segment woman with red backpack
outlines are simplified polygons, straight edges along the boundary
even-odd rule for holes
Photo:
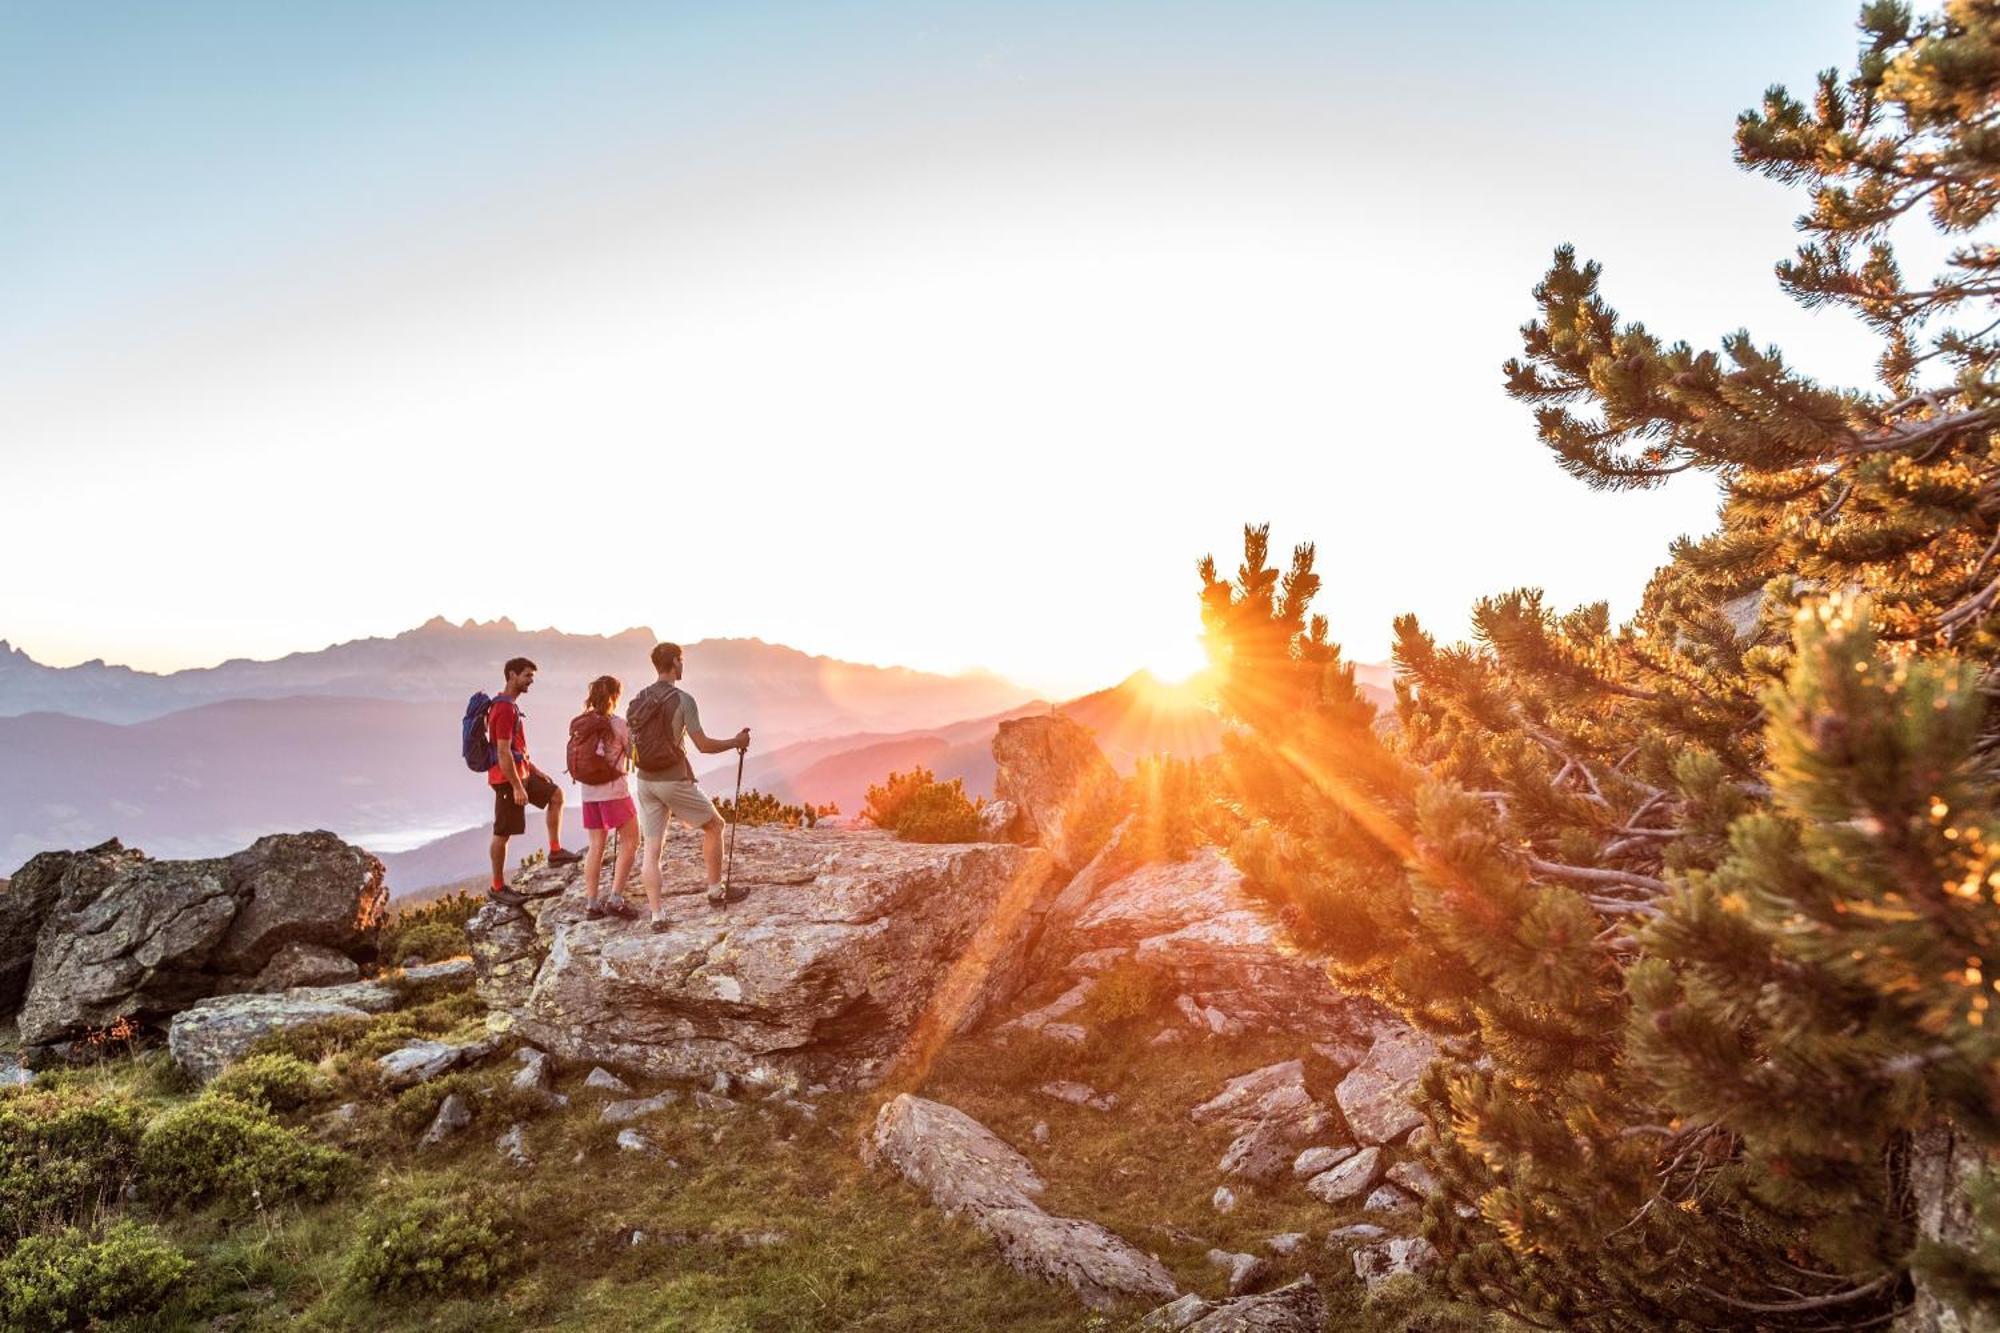
[[[589,842],[583,872],[586,889],[586,916],[590,921],[612,916],[630,921],[638,915],[622,896],[639,845],[636,808],[628,786],[631,744],[627,722],[616,713],[623,686],[617,678],[607,675],[596,678],[589,685],[585,711],[571,721],[567,755],[569,773],[583,788],[583,824]],[[607,837],[618,835],[611,893],[600,900],[599,883]]]

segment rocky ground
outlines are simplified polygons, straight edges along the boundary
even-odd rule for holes
[[[125,1189],[203,1275],[174,1320],[189,1328],[881,1328],[1438,1329],[1483,1326],[1433,1295],[1419,1212],[1428,1192],[1409,1095],[1432,1049],[1386,1014],[1330,988],[1321,963],[1290,948],[1220,854],[1134,865],[1099,828],[1088,744],[1059,719],[1024,719],[995,743],[1011,802],[989,820],[995,842],[924,847],[862,829],[742,830],[735,868],[748,897],[718,910],[699,896],[692,843],[672,845],[668,930],[584,919],[575,869],[525,871],[520,887],[557,892],[526,909],[483,907],[465,925],[467,957],[390,968],[328,922],[375,912],[367,866],[347,867],[337,846],[280,842],[217,863],[155,863],[117,848],[40,863],[34,899],[0,897],[0,938],[39,938],[19,991],[46,997],[0,1048],[0,1102],[52,1115],[113,1103],[149,1125],[246,1096],[245,1071],[291,1080],[269,1103],[269,1133],[346,1154],[339,1185],[309,1196],[255,1193],[253,1210],[172,1206],[139,1174]],[[371,1248],[441,1244],[439,1290],[387,1286]],[[150,948],[176,892],[200,896],[213,920],[166,951]],[[99,1021],[135,996],[167,1041],[148,1054],[144,1031],[106,1041]],[[96,991],[61,999],[54,977],[105,977]],[[97,949],[72,924],[87,917],[124,942]],[[278,872],[318,864],[319,898]],[[268,909],[282,901],[310,927],[288,932]],[[329,974],[295,985],[300,960]]]

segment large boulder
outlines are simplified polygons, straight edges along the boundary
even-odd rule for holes
[[[1082,867],[1110,831],[1123,784],[1085,726],[1057,713],[1002,721],[992,744],[996,765],[995,790],[997,799],[1011,804],[1028,835],[1050,852],[1060,867],[1072,872]]]
[[[39,928],[18,1022],[23,1043],[43,1047],[76,1039],[123,1018],[143,1025],[160,1022],[207,996],[250,990],[266,967],[288,946],[312,946],[349,956],[370,957],[387,902],[381,862],[328,832],[268,836],[235,855],[194,861],[156,861],[110,843],[88,852],[36,858],[25,871],[59,880]]]
[[[530,891],[563,890],[522,910],[486,905],[468,924],[482,996],[530,1041],[562,1060],[624,1067],[657,1078],[705,1079],[719,1072],[775,1083],[821,1083],[842,1088],[870,1086],[884,1078],[901,1055],[915,1056],[977,1019],[1021,987],[1026,934],[1045,902],[1052,862],[1041,849],[989,844],[911,844],[881,832],[747,827],[738,831],[733,880],[747,896],[725,907],[712,906],[697,892],[665,896],[666,929],[656,934],[643,923],[585,920],[576,867],[530,870],[517,884]],[[693,879],[699,851],[685,834],[668,844],[676,881]]]
[[[971,1117],[946,1105],[902,1093],[883,1106],[863,1151],[872,1165],[886,1165],[923,1190],[947,1213],[964,1215],[996,1242],[1004,1261],[1024,1274],[1071,1287],[1087,1306],[1110,1311],[1131,1302],[1168,1301],[1178,1292],[1171,1276],[1160,1262],[1093,1221],[1049,1215],[1034,1201],[1045,1187],[1029,1161]]]
[[[116,838],[85,851],[42,852],[26,863],[0,890],[0,1015],[17,1011],[25,995],[41,928],[66,889],[106,883],[130,863],[143,862],[143,853],[124,848]]]

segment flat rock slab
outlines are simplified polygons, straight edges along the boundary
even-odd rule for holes
[[[1424,1119],[1411,1100],[1422,1074],[1437,1054],[1435,1045],[1422,1034],[1406,1028],[1387,1031],[1371,1045],[1365,1057],[1342,1079],[1334,1095],[1352,1133],[1364,1144],[1391,1144],[1421,1125]]]
[[[1191,1294],[1152,1312],[1138,1326],[1149,1333],[1320,1333],[1326,1317],[1325,1305],[1311,1277],[1305,1277],[1271,1292],[1212,1302]]]
[[[390,987],[374,982],[360,982],[336,986],[298,989],[275,994],[242,994],[204,999],[175,1015],[168,1029],[168,1047],[174,1061],[198,1082],[206,1083],[249,1052],[250,1048],[266,1034],[335,1019],[362,1019],[394,1008],[397,996]]]
[[[1037,848],[988,844],[908,844],[879,831],[738,829],[734,879],[747,896],[723,908],[696,894],[665,899],[666,930],[654,934],[641,923],[584,920],[577,868],[538,869],[516,880],[522,889],[564,891],[520,910],[488,905],[469,924],[482,997],[509,1017],[522,1036],[564,1061],[601,1063],[658,1078],[701,1080],[724,1071],[770,1086],[824,1083],[841,1089],[871,1086],[883,1079],[906,1048],[941,1041],[1019,990],[1025,937],[1051,885],[1051,858]],[[666,850],[691,875],[698,853],[691,839]]]
[[[1068,1286],[1092,1309],[1112,1310],[1133,1302],[1159,1302],[1177,1294],[1171,1275],[1159,1262],[1093,1221],[1048,1215],[1034,1202],[1045,1186],[1030,1162],[976,1120],[946,1105],[903,1093],[883,1106],[865,1149],[871,1164],[889,1166],[922,1189],[947,1213],[964,1214],[997,1243],[1004,1261],[1026,1275]]]

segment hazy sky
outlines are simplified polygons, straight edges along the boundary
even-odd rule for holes
[[[1198,556],[1234,557],[1243,521],[1271,520],[1278,542],[1317,541],[1334,632],[1358,658],[1382,657],[1398,611],[1458,634],[1474,597],[1524,583],[1628,613],[1671,536],[1709,527],[1714,497],[1699,478],[1651,495],[1597,496],[1560,474],[1499,382],[1553,246],[1567,240],[1606,265],[1609,298],[1660,333],[1708,344],[1741,323],[1828,379],[1864,381],[1874,349],[1837,315],[1798,312],[1769,277],[1804,200],[1730,163],[1732,119],[1768,86],[1853,59],[1851,0],[1636,4],[587,4],[0,4],[0,542],[0,635],[58,665],[96,656],[161,670],[399,631],[437,612],[601,632],[644,623],[680,639],[749,634],[850,658],[945,669],[981,664],[1053,691],[1101,686],[1142,664],[1191,664]]]

